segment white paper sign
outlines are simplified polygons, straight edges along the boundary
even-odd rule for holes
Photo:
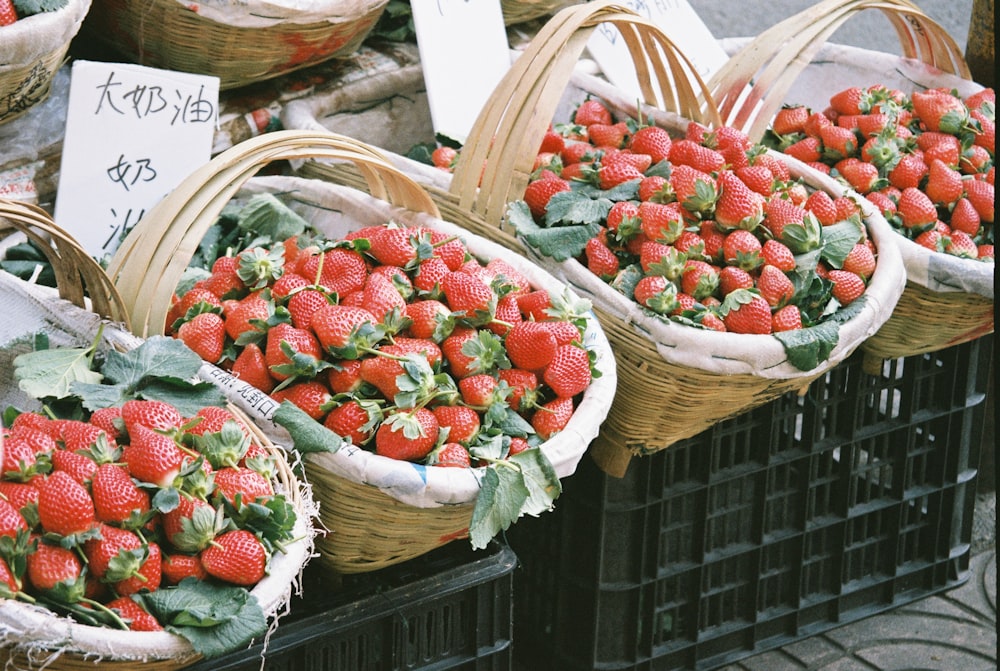
[[[209,160],[218,114],[219,78],[169,71],[129,64],[76,61],[72,68],[66,128],[54,216],[57,223],[71,233],[92,256],[99,258],[115,251],[123,233],[131,229],[147,210],[157,203],[188,175]]]
[[[478,115],[496,86],[510,67],[511,57],[499,0],[411,0],[413,17],[434,131],[464,143]]]
[[[726,52],[691,6],[687,0],[624,0],[623,4],[655,23],[693,65],[695,70],[706,82],[728,59]],[[610,82],[623,91],[639,98],[641,94],[632,59],[618,30],[613,25],[605,23],[596,29],[588,42],[587,49]]]

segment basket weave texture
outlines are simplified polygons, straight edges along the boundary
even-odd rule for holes
[[[519,270],[535,286],[560,295],[566,286],[523,257],[438,218],[435,204],[418,184],[389,164],[383,156],[363,143],[325,132],[279,131],[247,141],[222,154],[183,183],[144,217],[111,262],[109,271],[132,309],[132,319],[141,333],[152,333],[162,329],[173,291],[204,232],[233,197],[263,191],[284,195],[286,203],[327,236],[338,239],[351,230],[392,220],[406,226],[426,226],[463,238],[470,253],[480,259],[502,258]],[[310,453],[306,460],[306,474],[320,507],[320,521],[328,532],[316,541],[320,562],[337,574],[365,573],[416,557],[467,535],[484,469],[424,466],[383,457],[349,444],[334,452]],[[605,419],[616,389],[615,361],[608,342],[594,317],[590,317],[583,344],[597,355],[595,365],[603,374],[589,386],[567,426],[540,446],[561,479],[572,474]],[[269,161],[314,157],[351,162],[365,175],[367,188],[378,197],[327,182],[293,177],[251,177]],[[277,404],[260,404],[259,394],[246,393],[246,385],[233,378],[219,381],[237,403],[253,398],[248,408],[281,437],[283,430],[270,420]]]
[[[754,139],[760,138],[782,104],[808,104],[820,112],[829,93],[851,86],[867,87],[878,83],[907,92],[944,86],[967,96],[984,88],[972,81],[960,48],[946,30],[907,0],[826,0],[735,46],[729,62],[708,82],[724,121],[747,132]],[[982,337],[994,331],[994,264],[933,252],[898,234],[898,242],[907,274],[907,285],[890,319],[862,346],[874,371],[881,360],[927,353]],[[827,39],[846,21],[868,10],[881,10],[895,29],[904,57],[863,49],[827,44]]]
[[[613,20],[625,35],[637,35],[633,56],[639,81],[650,82],[650,73],[675,73],[661,80],[663,91],[647,93],[641,114],[680,136],[692,118],[714,128],[722,124],[705,86],[696,75],[666,64],[682,62],[684,55],[674,51],[675,61],[663,61],[664,53],[649,47],[660,38],[657,30],[624,9],[608,3],[589,3],[563,10],[548,23],[517,60],[478,117],[451,180],[402,157],[394,160],[424,182],[444,215],[467,229],[528,255],[591,300],[617,359],[619,382],[615,402],[590,453],[608,474],[623,476],[631,457],[649,454],[702,431],[724,419],[749,410],[791,390],[801,389],[851,353],[885,321],[903,288],[903,270],[893,232],[873,208],[867,208],[869,232],[882,253],[864,313],[841,328],[839,343],[824,364],[810,371],[800,371],[787,362],[783,347],[774,337],[719,333],[659,322],[573,260],[558,264],[535,254],[503,227],[506,202],[522,197],[538,147],[550,121],[569,118],[568,110],[588,96],[601,98],[615,115],[637,117],[636,102],[603,80],[574,69],[581,45],[600,21]],[[323,111],[305,101],[294,101],[285,109],[288,127],[316,127]],[[357,180],[340,166],[307,161],[299,173],[357,184]],[[844,190],[831,180],[820,185],[816,171],[788,159],[794,176],[839,195]]]
[[[186,3],[175,0],[95,0],[84,30],[137,64],[220,77],[220,89],[237,88],[355,52],[381,16],[388,0],[333,0],[316,4],[309,12],[281,3],[260,2],[217,4]]]
[[[5,407],[12,403],[23,409],[32,409],[13,381],[13,359],[23,351],[30,351],[31,337],[40,330],[48,336],[51,346],[87,347],[103,324],[102,346],[127,352],[143,342],[123,327],[128,311],[104,270],[65,232],[54,225],[45,210],[20,202],[0,199],[0,238],[21,234],[39,243],[56,272],[59,291],[23,281],[5,272],[0,272],[0,305],[6,314],[19,314],[19,320],[7,320],[0,329],[0,399]],[[194,663],[201,656],[180,636],[166,632],[127,632],[80,624],[37,606],[14,600],[0,599],[0,657],[8,665],[3,668],[68,670],[104,668],[115,669],[149,668],[159,670],[179,669]],[[309,520],[315,511],[307,490],[291,471],[286,453],[233,404],[228,409],[242,419],[252,432],[252,438],[275,457],[276,471],[274,486],[294,507],[298,516],[294,532],[297,540],[287,545],[287,553],[274,556],[269,573],[252,591],[263,611],[276,624],[276,618],[284,614],[301,573],[313,550],[313,533]]]
[[[90,0],[69,0],[66,6],[54,12],[45,12],[20,19],[13,24],[0,29],[0,125],[24,114],[32,107],[48,97],[53,77],[64,61],[72,39],[77,34],[91,5]]]

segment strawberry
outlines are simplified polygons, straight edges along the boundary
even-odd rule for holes
[[[56,601],[69,604],[79,602],[84,596],[83,564],[76,552],[67,548],[45,542],[39,542],[35,552],[28,554],[26,560],[26,573],[27,583]]]
[[[93,501],[87,489],[73,479],[66,473],[54,472],[39,486],[38,507],[39,520],[45,530],[65,537],[86,532],[95,527],[97,523]]]
[[[781,308],[790,301],[794,294],[795,289],[791,280],[785,273],[773,266],[764,265],[760,270],[756,283],[756,288],[771,308]]]
[[[582,126],[589,126],[595,123],[612,124],[612,118],[611,114],[607,107],[600,101],[595,99],[587,99],[578,106],[573,116],[573,123]]]
[[[104,577],[104,581],[111,582],[115,592],[122,596],[127,596],[147,590],[151,592],[155,591],[159,588],[162,577],[162,551],[157,543],[151,542],[146,545],[143,553],[139,558],[139,566],[135,568],[130,567],[124,568],[119,566],[117,560],[111,563]],[[125,565],[130,565],[132,561],[127,561]]]
[[[865,91],[857,86],[844,89],[833,95],[830,99],[830,105],[838,114],[849,115],[856,115],[865,113],[869,110],[868,98]]]
[[[664,129],[657,126],[644,126],[636,131],[629,140],[629,147],[632,152],[649,155],[653,164],[668,159],[672,143],[669,133]]]
[[[724,244],[727,234],[721,230],[714,222],[709,220],[701,222],[698,233],[704,243],[704,254],[712,264],[724,264]]]
[[[324,426],[339,436],[355,445],[364,445],[372,437],[375,423],[381,419],[381,415],[377,410],[377,405],[368,402],[362,403],[354,399],[350,399],[340,404],[329,412],[324,421]]]
[[[806,163],[811,163],[820,161],[822,157],[822,143],[818,137],[807,136],[795,142],[784,149],[784,153]]]
[[[572,417],[574,409],[572,397],[558,397],[541,405],[532,416],[531,423],[537,434],[544,442],[565,428]]]
[[[83,550],[90,572],[97,578],[103,580],[112,572],[112,582],[135,574],[139,569],[144,558],[143,541],[136,532],[101,523],[98,528],[99,534],[84,543]]]
[[[842,264],[842,270],[851,272],[859,276],[866,281],[870,278],[876,267],[876,260],[873,252],[866,244],[857,242],[845,258]]]
[[[19,531],[28,531],[29,527],[23,516],[19,511],[20,507],[9,501],[5,498],[0,498],[0,537],[8,537],[15,539]]]
[[[688,259],[685,263],[681,276],[681,288],[683,292],[691,295],[696,299],[700,300],[714,294],[719,284],[718,268],[706,262],[695,259]]]
[[[764,242],[761,249],[760,254],[765,263],[776,267],[784,272],[790,272],[794,270],[796,266],[796,261],[790,249],[778,240],[769,239]]]
[[[560,153],[566,145],[565,138],[559,132],[555,130],[552,124],[550,123],[543,138],[538,150],[539,153]]]
[[[498,381],[492,375],[479,373],[460,379],[458,385],[462,400],[466,405],[484,409],[497,402],[497,393]]]
[[[969,235],[974,236],[978,233],[981,225],[981,218],[972,203],[966,197],[960,197],[954,206],[949,223],[953,230],[961,231]]]
[[[440,283],[450,309],[457,313],[472,324],[485,324],[493,319],[496,307],[497,296],[489,286],[470,274],[456,271],[445,275]]]
[[[396,319],[404,313],[406,308],[406,301],[391,280],[380,274],[370,274],[365,284],[362,296],[362,303],[369,312],[376,317],[379,323],[386,323],[396,315]]]
[[[883,192],[871,192],[864,197],[876,206],[881,214],[887,218],[896,212],[897,209],[895,201],[893,200]]]
[[[308,280],[324,287],[329,291],[343,295],[362,288],[367,277],[368,271],[364,257],[356,251],[339,247],[308,258],[298,271]]]
[[[636,180],[641,180],[644,176],[641,170],[630,163],[626,161],[619,160],[617,161],[610,158],[605,158],[602,162],[601,166],[598,170],[598,180],[599,188],[603,190],[611,189],[624,183]]]
[[[754,287],[754,279],[747,271],[734,265],[724,267],[720,270],[719,277],[719,283],[720,291],[723,297],[738,289],[749,289]]]
[[[98,427],[105,432],[110,440],[115,440],[118,438],[119,430],[114,421],[121,418],[121,406],[112,406],[114,407],[101,408],[94,411],[91,415],[89,422]]]
[[[130,433],[131,442],[123,451],[122,460],[128,468],[129,474],[138,481],[157,485],[162,488],[171,487],[178,476],[188,456],[171,437],[159,433],[142,425],[136,425]]]
[[[35,476],[46,472],[51,467],[48,458],[40,458],[33,446],[22,436],[7,437],[4,442],[2,474],[5,478],[22,482],[31,481]]]
[[[534,372],[518,368],[500,369],[498,375],[499,380],[506,383],[511,389],[508,400],[509,406],[516,411],[523,412],[534,406],[537,400],[538,378]]]
[[[53,472],[63,472],[68,474],[77,482],[84,486],[88,486],[98,467],[94,459],[84,454],[66,450],[59,450],[52,454],[51,461]]]
[[[455,326],[455,322],[448,307],[436,299],[420,299],[405,305],[405,316],[410,322],[405,332],[414,338],[430,339],[439,343],[451,333]]]
[[[199,556],[177,553],[173,554],[162,554],[161,573],[161,585],[176,585],[184,579],[190,577],[200,580],[208,579],[208,574],[202,565]]]
[[[852,272],[845,270],[830,270],[828,275],[833,284],[832,292],[834,297],[844,306],[848,305],[862,295],[865,289],[865,284],[863,279],[858,275]]]
[[[607,281],[616,276],[620,268],[619,259],[601,237],[595,237],[588,240],[584,250],[587,268],[594,274]]]
[[[514,325],[508,333],[504,341],[508,356],[512,364],[517,367],[529,370],[540,370],[549,364],[556,352],[558,346],[554,335],[542,322],[528,321],[523,321]]]
[[[352,360],[340,360],[327,369],[327,382],[330,389],[334,394],[347,393],[357,392],[363,383],[363,381],[360,376],[360,369],[362,364],[362,360],[358,359]]]
[[[17,12],[12,0],[0,0],[0,27],[11,25],[18,20]]]
[[[903,225],[907,229],[921,228],[934,223],[937,219],[937,210],[930,198],[922,191],[914,187],[904,189],[897,204],[897,209]]]
[[[728,233],[724,239],[722,251],[724,260],[727,265],[734,265],[749,271],[760,265],[762,246],[758,238],[750,230],[736,229]]]
[[[468,445],[478,436],[481,424],[478,412],[472,408],[461,405],[442,405],[435,407],[432,411],[438,421],[439,429],[448,428],[447,441]]]
[[[277,389],[270,394],[278,402],[288,401],[317,421],[321,421],[326,414],[328,405],[332,398],[329,390],[323,383],[313,379],[290,384],[286,387]]]
[[[437,146],[431,153],[431,159],[432,163],[435,167],[451,172],[458,157],[458,153],[455,148],[447,146]]]
[[[820,138],[823,148],[823,155],[828,159],[836,161],[856,155],[858,150],[857,138],[852,130],[836,125],[830,125],[820,128]]]
[[[673,166],[669,179],[677,200],[687,211],[696,215],[702,215],[711,212],[718,197],[715,178],[708,174],[690,166],[679,164]]]
[[[876,165],[856,158],[847,158],[835,164],[834,169],[850,186],[863,195],[879,189],[883,182]]]
[[[647,275],[639,280],[635,287],[633,296],[635,301],[659,314],[668,314],[676,308],[677,304],[676,294],[677,290],[674,284],[661,275]]]
[[[433,412],[425,408],[418,408],[411,411],[399,411],[389,416],[377,429],[375,437],[376,454],[395,459],[410,461],[419,461],[426,457],[437,442],[439,431],[438,421]]]
[[[543,371],[543,381],[560,397],[571,397],[583,392],[590,384],[592,378],[588,353],[583,347],[573,344],[558,347],[550,362]]]
[[[717,178],[718,192],[718,198],[715,205],[715,220],[718,225],[725,230],[740,228],[752,230],[760,223],[764,213],[764,197],[748,188],[744,182],[731,171],[723,170]]]
[[[110,601],[105,606],[110,609],[117,611],[119,615],[126,623],[131,631],[143,631],[147,632],[162,631],[163,627],[152,614],[129,596],[121,596]]]
[[[749,165],[738,168],[734,171],[737,177],[749,188],[753,191],[765,197],[770,196],[774,190],[775,186],[775,180],[774,175],[766,165]]]
[[[771,126],[773,132],[779,135],[788,135],[796,133],[803,132],[805,122],[810,113],[807,107],[799,105],[787,105],[778,110],[772,122]]]
[[[668,204],[663,204],[651,201],[640,202],[636,212],[640,222],[640,230],[650,240],[665,244],[673,244],[684,230],[684,213],[678,202],[672,202]]]
[[[772,315],[772,331],[776,333],[786,331],[799,330],[803,326],[801,317],[801,313],[798,307],[794,305],[787,305],[775,311]]]
[[[628,134],[628,127],[623,122],[618,123],[592,123],[587,126],[587,131],[589,140],[592,145],[597,148],[604,149],[608,148],[619,149],[624,148]]]
[[[994,210],[995,196],[994,186],[992,183],[980,180],[973,179],[971,180],[964,180],[965,186],[965,196],[973,206],[980,218],[982,222],[994,223],[995,208]]]
[[[640,182],[637,196],[641,202],[653,201],[654,202],[664,202],[669,198],[668,191],[665,187],[670,183],[666,178],[660,175],[649,175],[644,177]],[[617,224],[613,228],[610,222],[611,216],[609,212],[607,223],[608,227],[617,230]],[[621,203],[632,204],[628,201],[616,201],[616,205]]]
[[[144,490],[139,488],[131,478],[126,468],[117,464],[107,463],[97,467],[92,479],[91,489],[97,521],[120,524],[132,528],[138,528],[147,523],[152,516],[150,512],[150,495]]]
[[[517,299],[518,304],[523,316],[527,319],[533,319],[537,321],[543,321],[548,318],[547,311],[552,307],[551,298],[547,291],[543,290],[535,290],[523,295],[519,295]]]
[[[444,467],[467,468],[471,466],[471,458],[468,450],[462,445],[456,442],[446,442],[434,450],[428,455],[427,464],[433,466]]]
[[[771,309],[766,300],[759,295],[746,290],[735,291],[727,297],[726,301],[729,305],[722,318],[727,330],[735,333],[756,334],[771,334]]]
[[[256,584],[265,576],[268,559],[266,548],[254,534],[246,530],[236,529],[225,533],[216,538],[209,547],[202,551],[200,555],[201,563],[208,574],[218,579],[232,584],[250,587]]]
[[[307,356],[318,361],[322,355],[321,344],[311,330],[297,328],[287,323],[279,323],[268,330],[264,352],[265,362],[270,373],[276,380],[283,381],[292,377],[293,363],[285,349],[287,346],[294,353]]]
[[[70,420],[61,420],[57,440],[62,443],[64,449],[72,451],[77,450],[89,450],[103,440],[103,446],[114,449],[115,445],[114,439],[105,431],[99,427],[89,422]]]
[[[888,174],[888,179],[892,185],[902,190],[911,187],[918,187],[922,181],[928,174],[928,166],[924,161],[923,157],[916,154],[903,154],[897,164]]]
[[[418,252],[417,247],[420,242],[419,230],[390,226],[375,228],[369,236],[371,246],[368,252],[379,264],[403,267],[416,260]]]
[[[927,173],[927,182],[923,190],[935,205],[947,206],[956,202],[964,193],[963,181],[960,173],[954,170],[939,159],[935,158],[930,161]]]
[[[965,232],[953,230],[949,236],[945,244],[945,252],[952,255],[961,257],[974,259],[978,257],[978,249],[976,244],[970,236]]]
[[[969,112],[961,99],[939,89],[931,89],[926,91],[916,91],[910,96],[914,112],[926,128],[931,131],[938,131],[956,135],[969,125]]]
[[[166,402],[154,400],[127,400],[121,407],[121,417],[127,432],[131,435],[137,426],[141,426],[155,430],[167,430],[180,427],[184,418],[176,408]]]
[[[936,252],[944,252],[944,243],[942,235],[938,230],[931,229],[921,233],[913,240],[916,244]]]
[[[22,510],[27,505],[37,506],[39,490],[35,484],[10,481],[5,479],[0,479],[0,498],[4,499],[18,511]],[[7,526],[0,524],[0,529],[8,528]],[[3,535],[1,530],[0,535]]]
[[[378,317],[369,310],[361,307],[352,307],[335,304],[329,304],[320,308],[313,314],[309,325],[322,348],[341,356],[357,357],[356,347],[370,343],[370,338],[366,338],[363,334],[372,332],[376,323],[378,323]]]
[[[256,343],[248,343],[238,354],[232,366],[231,373],[238,378],[265,393],[270,393],[275,385],[275,381],[268,370],[264,354]]]
[[[256,502],[262,499],[266,499],[274,495],[274,490],[269,480],[261,474],[252,469],[244,467],[225,467],[216,471],[214,475],[215,490],[212,496],[219,497],[238,510],[244,505]]]
[[[177,337],[204,360],[214,364],[221,359],[225,344],[226,332],[226,326],[221,316],[212,312],[205,312],[195,316],[190,320],[183,323],[177,330]]]
[[[221,509],[217,510],[203,499],[180,492],[178,506],[162,514],[162,532],[170,545],[184,552],[198,552],[206,547],[211,540],[225,529],[225,522]]]
[[[672,143],[669,159],[674,166],[683,165],[689,166],[703,173],[713,173],[721,170],[727,161],[720,152],[687,139],[682,139]]]
[[[477,340],[477,332],[474,328],[459,326],[441,343],[441,350],[448,363],[452,375],[457,378],[463,378],[480,371],[484,363],[471,353],[465,353],[466,343]]]

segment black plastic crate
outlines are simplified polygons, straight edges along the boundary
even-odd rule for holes
[[[512,664],[512,578],[517,559],[510,547],[495,542],[475,553],[466,543],[452,543],[413,560],[371,573],[344,576],[339,585],[312,566],[306,566],[302,597],[293,598],[290,614],[282,618],[269,640],[264,657],[267,671],[510,671]],[[190,671],[261,671],[262,643],[248,649],[186,667]]]
[[[881,375],[865,374],[860,353],[812,384],[805,396],[790,394],[653,455],[633,459],[624,479],[607,476],[586,458],[568,480],[553,513],[519,522],[506,535],[522,564],[515,575],[514,663],[523,669],[634,669],[639,670],[710,669],[963,584],[968,579],[976,471],[982,431],[991,346],[982,340],[926,355],[885,362]]]

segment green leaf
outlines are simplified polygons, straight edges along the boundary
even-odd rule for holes
[[[561,494],[561,483],[551,463],[541,449],[529,449],[510,457],[509,461],[516,463],[521,471],[524,483],[530,493],[522,509],[522,513],[536,516],[544,512],[550,511],[556,498]]]
[[[339,436],[314,420],[302,410],[288,401],[283,401],[273,416],[273,420],[288,431],[293,441],[293,449],[300,453],[321,452],[336,452],[343,446],[344,440]]]
[[[14,4],[17,10],[18,15],[22,18],[39,13],[56,11],[66,6],[68,0],[14,0]]]
[[[775,333],[774,336],[783,344],[789,362],[800,370],[807,371],[814,369],[826,360],[839,341],[839,330],[840,324],[856,316],[863,307],[865,300],[864,295],[851,303],[848,307],[838,311],[827,320],[815,326],[805,329]]]
[[[564,226],[553,228],[541,228],[530,218],[530,211],[527,219],[517,216],[510,219],[511,224],[515,226],[518,234],[529,244],[536,248],[540,253],[558,262],[574,258],[582,254],[589,239],[596,236],[600,229],[599,223]],[[517,209],[521,201],[511,205],[511,211]]]
[[[844,260],[857,243],[861,240],[862,230],[859,224],[847,220],[823,228],[823,246],[821,250],[821,255],[833,268],[841,268]]]
[[[133,350],[123,353],[113,350],[109,351],[102,371],[108,382],[125,386],[130,389],[137,389],[146,378],[163,377],[170,377],[182,379],[192,378],[197,374],[203,362],[199,356],[179,340],[165,336],[153,336]]]
[[[492,427],[509,436],[525,437],[536,432],[531,424],[509,406],[505,406],[502,416],[495,418],[492,423]]]
[[[519,516],[522,508],[530,493],[519,470],[506,466],[493,465],[487,468],[483,478],[481,490],[475,504],[469,529],[471,545],[475,549],[483,549],[502,530],[506,530]]]
[[[267,620],[255,597],[244,588],[220,585],[188,578],[175,587],[162,588],[153,593],[142,593],[136,597],[168,630],[187,639],[195,650],[208,659],[245,647],[254,639],[263,636],[267,630]]]
[[[19,381],[19,388],[26,393],[38,399],[50,397],[64,398],[70,395],[71,386],[76,382],[96,384],[102,380],[102,375],[91,370],[91,362],[92,348],[65,348],[47,349],[25,353],[14,359],[15,374]]]
[[[594,199],[582,195],[577,191],[566,191],[553,194],[546,207],[545,226],[549,228],[560,227],[570,224],[599,224],[606,220],[608,213],[613,205],[612,201],[602,197]]]
[[[269,193],[262,193],[253,196],[239,212],[237,223],[241,229],[265,236],[276,242],[285,240],[290,237],[299,235],[307,228],[308,222],[273,195]]]
[[[191,417],[200,409],[206,406],[223,406],[226,402],[225,394],[210,382],[203,382],[193,383],[183,380],[172,378],[159,378],[146,384],[137,395],[146,400],[156,400],[165,402],[174,406],[185,416]]]

